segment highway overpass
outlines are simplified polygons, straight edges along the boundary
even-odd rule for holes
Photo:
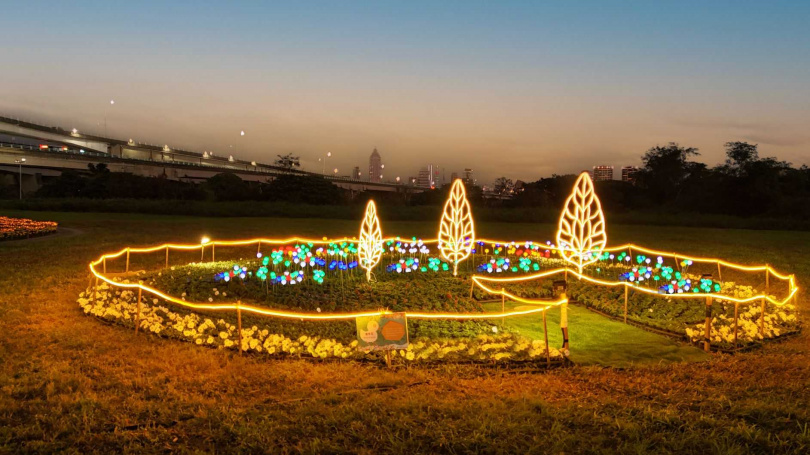
[[[339,187],[354,191],[421,192],[426,189],[402,184],[378,183],[356,180],[345,177],[328,176],[261,163],[239,160],[231,156],[224,157],[161,146],[137,143],[131,140],[120,140],[84,134],[78,131],[45,126],[0,116],[0,134],[42,142],[42,145],[28,145],[11,142],[0,142],[0,180],[15,180],[21,175],[24,193],[30,193],[39,188],[46,179],[60,175],[63,170],[88,170],[88,164],[105,163],[111,172],[123,172],[146,176],[162,176],[175,180],[199,182],[223,172],[232,172],[247,181],[268,181],[282,174],[306,175],[323,177]],[[25,163],[20,167],[17,162],[25,157]]]

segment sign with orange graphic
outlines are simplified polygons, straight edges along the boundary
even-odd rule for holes
[[[358,348],[365,351],[376,350],[387,350],[406,349],[408,346],[408,340],[407,321],[405,313],[388,313],[379,315],[362,316],[356,318]]]

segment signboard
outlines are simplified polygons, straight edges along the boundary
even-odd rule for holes
[[[358,348],[365,351],[374,350],[387,350],[406,349],[408,346],[408,340],[407,321],[405,313],[391,313],[382,315],[366,316],[356,318]]]

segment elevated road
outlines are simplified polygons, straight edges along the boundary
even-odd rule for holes
[[[0,175],[22,175],[24,192],[29,192],[38,189],[44,179],[60,175],[63,170],[87,171],[89,164],[105,163],[111,171],[129,173],[145,176],[164,176],[169,179],[187,181],[203,181],[221,172],[230,172],[247,181],[268,181],[282,174],[306,175],[323,177],[337,186],[351,191],[422,192],[423,188],[397,184],[368,182],[341,177],[329,176],[265,164],[195,152],[83,134],[77,131],[45,126],[0,116],[0,133],[48,143],[40,147],[11,143],[0,143]],[[22,169],[15,161],[25,158]]]

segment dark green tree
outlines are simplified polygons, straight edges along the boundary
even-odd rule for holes
[[[675,202],[684,188],[684,183],[690,176],[701,172],[706,167],[701,163],[696,163],[688,161],[691,157],[699,155],[697,148],[689,147],[681,147],[676,143],[672,142],[665,146],[656,146],[649,149],[642,158],[644,165],[640,170],[637,176],[638,185],[647,191],[655,205]]]
[[[288,153],[284,155],[276,155],[279,157],[275,161],[275,165],[283,168],[291,170],[295,168],[300,167],[300,156],[295,156],[291,153]]]

